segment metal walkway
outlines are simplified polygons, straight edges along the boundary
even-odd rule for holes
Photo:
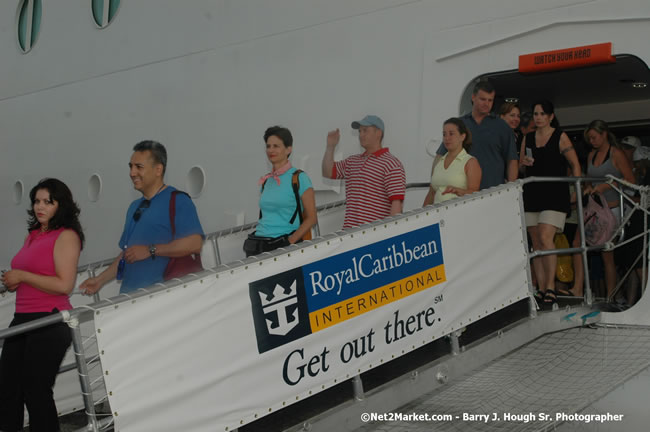
[[[425,414],[448,417],[432,421],[371,421],[356,432],[475,431],[509,431],[592,430],[625,431],[648,430],[648,425],[641,426],[643,419],[649,419],[647,402],[650,398],[650,387],[645,390],[645,409],[631,415],[627,414],[619,421],[613,419],[599,425],[594,417],[586,424],[586,416],[573,422],[570,418],[558,419],[558,414],[575,415],[608,415],[607,409],[595,409],[593,404],[624,383],[650,367],[650,328],[620,328],[600,326],[576,328],[545,335],[490,363],[484,368],[451,383],[445,388],[428,394],[397,410],[401,414]],[[469,415],[489,415],[470,420]]]

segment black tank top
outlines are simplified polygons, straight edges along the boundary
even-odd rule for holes
[[[536,147],[535,131],[526,135],[526,148],[531,150],[534,161],[533,165],[526,168],[526,176],[549,177],[566,177],[568,164],[565,158],[560,152],[559,145],[562,132],[559,128],[556,128],[545,146],[540,148]],[[566,213],[570,213],[570,205],[569,184],[565,182],[552,182],[550,183],[532,183],[524,185],[524,210],[530,212],[540,212],[546,210],[552,210]]]

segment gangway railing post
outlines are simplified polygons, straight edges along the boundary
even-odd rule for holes
[[[641,193],[640,202],[641,210],[643,217],[643,232],[646,233],[643,237],[642,259],[643,265],[642,263],[641,286],[641,296],[645,295],[645,290],[647,281],[648,245],[648,214],[644,212],[648,209],[648,191],[646,190]]]
[[[80,383],[85,409],[88,420],[87,431],[99,432],[99,425],[97,421],[92,393],[92,388],[88,373],[80,327],[78,318],[75,316],[66,321],[71,330],[72,338],[72,342]]]
[[[94,278],[96,275],[95,268],[90,268],[89,266],[88,271],[89,278]],[[101,301],[100,295],[98,290],[97,292],[93,294],[93,302],[97,302]]]
[[[451,347],[451,354],[455,356],[459,354],[460,354],[460,344],[459,340],[460,332],[458,331],[454,331],[449,335],[450,339]]]
[[[582,187],[580,177],[576,181],[576,200],[578,216],[582,252],[581,252],[583,264],[584,286],[584,298],[587,305],[591,306],[593,302],[593,298],[590,285],[589,269],[588,264],[584,223],[582,199]]]
[[[520,209],[522,232],[522,239],[524,246],[526,258],[526,269],[527,279],[529,282],[529,318],[533,319],[537,317],[537,303],[534,296],[535,292],[535,288],[532,283],[532,277],[530,251],[530,246],[528,242],[528,238],[525,217],[525,211],[523,203],[523,199],[519,201]]]
[[[537,317],[537,304],[535,299],[534,296],[529,296],[529,304],[528,302],[529,308],[529,318],[533,319]]]
[[[211,239],[211,242],[213,250],[215,257],[215,261],[217,266],[221,265],[222,263],[221,259],[220,254],[217,237],[213,236]]]
[[[319,224],[317,221],[316,223],[312,228],[313,238],[320,237],[320,229]]]
[[[352,378],[353,392],[355,401],[363,401],[365,397],[365,394],[362,380],[360,375],[357,375]]]
[[[619,192],[619,206],[617,211],[620,211],[619,215],[620,215],[619,221],[623,221],[624,220],[625,212],[625,204],[624,193],[622,190],[620,194]],[[621,224],[620,229],[619,237],[619,241],[621,241],[625,239],[625,224]]]

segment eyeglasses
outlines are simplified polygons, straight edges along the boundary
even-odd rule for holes
[[[140,219],[144,210],[150,207],[150,200],[144,200],[137,209],[133,215],[133,220],[137,223]]]

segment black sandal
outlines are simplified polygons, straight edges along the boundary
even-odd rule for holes
[[[541,291],[538,289],[536,289],[534,293],[534,297],[538,302],[542,302],[544,299],[545,293]]]
[[[547,290],[545,293],[544,298],[543,300],[545,304],[552,305],[552,304],[557,302],[557,296],[554,290]]]

